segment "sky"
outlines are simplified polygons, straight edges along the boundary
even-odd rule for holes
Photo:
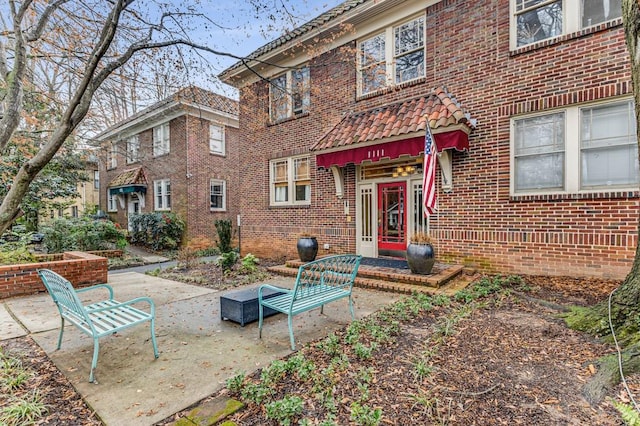
[[[210,28],[210,32],[207,38],[220,48],[227,51],[244,56],[249,54],[258,48],[281,35],[285,29],[291,29],[301,25],[342,2],[344,0],[260,0],[263,8],[259,11],[246,0],[218,1],[204,0],[201,7],[215,22],[224,22],[225,28]],[[232,59],[224,59],[225,68],[236,62]],[[285,9],[290,13],[284,13]]]
[[[246,56],[267,43],[279,37],[286,29],[290,30],[301,25],[341,3],[344,0],[258,0],[260,9],[255,6],[256,0],[236,0],[218,1],[204,0],[198,5],[213,23],[200,26],[199,30],[191,34],[192,38],[196,41],[205,43],[210,47],[220,51],[228,52],[240,56]],[[236,63],[236,59],[218,56],[209,58],[213,71],[217,74]]]

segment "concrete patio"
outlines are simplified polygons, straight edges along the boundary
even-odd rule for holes
[[[257,321],[242,327],[238,324],[220,319],[220,296],[235,289],[220,291],[181,283],[133,272],[109,273],[109,283],[113,286],[116,299],[123,301],[139,296],[150,296],[156,303],[156,329],[160,358],[154,361],[148,326],[135,327],[100,341],[100,355],[96,372],[97,385],[88,382],[93,344],[91,339],[72,326],[66,326],[61,350],[55,351],[61,320],[48,293],[4,300],[0,306],[0,339],[7,339],[30,334],[107,425],[151,425],[223,388],[226,380],[241,371],[250,372],[290,353],[286,315],[277,315],[266,319],[262,339],[258,339]],[[348,324],[350,319],[347,301],[343,300],[326,305],[322,316],[318,309],[294,317],[295,336],[298,348]],[[397,300],[400,295],[354,288],[356,318],[362,318]],[[278,277],[268,282],[283,287],[293,287],[294,278]]]

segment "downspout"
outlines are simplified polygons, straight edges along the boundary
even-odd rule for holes
[[[191,221],[190,214],[191,196],[191,192],[189,189],[189,181],[192,176],[190,172],[189,146],[189,134],[188,130],[189,122],[189,115],[188,112],[185,116],[185,151],[186,167],[185,186],[185,190],[187,195],[186,216],[186,223],[187,231],[188,233],[189,224]]]

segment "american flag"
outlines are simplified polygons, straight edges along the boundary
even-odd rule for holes
[[[427,120],[426,128],[424,156],[423,171],[423,198],[424,212],[425,216],[431,215],[437,210],[436,203],[436,160],[437,150],[434,139],[431,132],[430,127]]]

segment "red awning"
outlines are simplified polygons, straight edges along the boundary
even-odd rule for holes
[[[403,155],[406,155],[414,157],[424,153],[424,146],[425,140],[423,136],[373,145],[364,146],[343,150],[325,153],[317,153],[316,160],[317,167],[328,168],[333,165],[340,166],[351,164],[359,165],[364,161],[376,162],[382,159],[396,159]],[[459,151],[463,151],[469,148],[468,134],[461,130],[438,133],[433,135],[439,152],[448,149],[455,149]]]

